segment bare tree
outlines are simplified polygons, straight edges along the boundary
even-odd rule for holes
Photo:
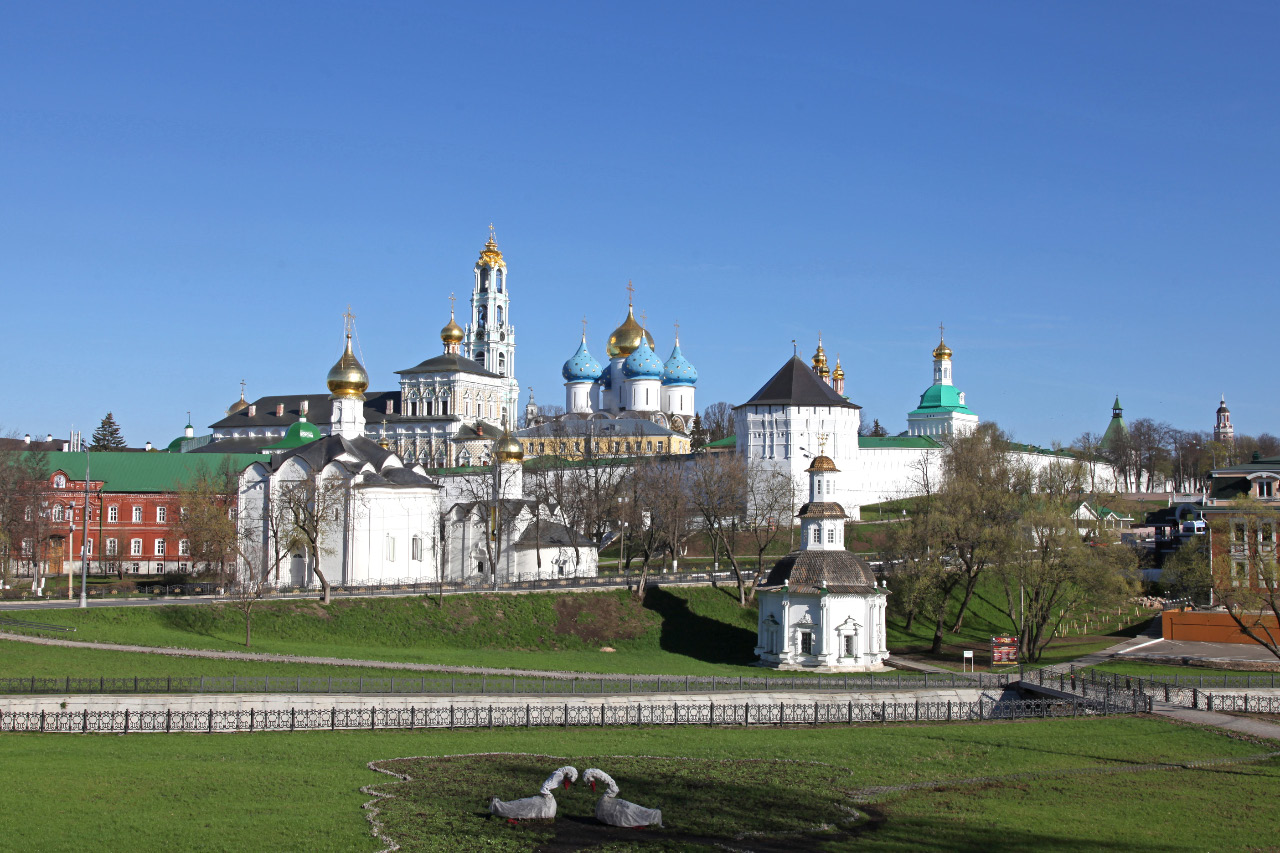
[[[666,552],[676,555],[689,532],[688,517],[690,511],[682,464],[674,461],[656,458],[643,460],[636,465],[631,479],[633,488],[632,500],[624,504],[627,508],[629,527],[633,532],[631,541],[642,558],[641,576],[634,597],[642,601],[645,594],[649,569],[654,556]]]
[[[217,468],[198,470],[184,485],[179,494],[180,504],[178,527],[189,548],[194,566],[203,563],[205,571],[225,580],[239,553],[238,541],[240,537],[236,517],[236,501],[238,490],[238,474],[228,462]]]
[[[469,511],[480,515],[482,531],[480,538],[483,544],[486,562],[490,572],[489,584],[495,590],[499,584],[498,569],[506,555],[504,546],[511,539],[514,527],[526,505],[522,498],[509,499],[501,497],[509,491],[511,484],[518,473],[515,469],[495,462],[482,475],[467,477],[462,480],[460,491],[464,503],[469,505],[469,510],[464,510],[463,524],[469,523],[465,514]],[[533,508],[535,519],[538,515],[538,509],[535,501]],[[511,581],[509,568],[507,581]],[[467,558],[463,554],[463,565]]]
[[[687,469],[687,492],[690,507],[698,516],[704,529],[717,547],[725,551],[736,581],[740,606],[745,606],[747,601],[745,577],[735,554],[736,534],[739,520],[745,512],[748,499],[748,460],[736,454],[705,454]]]
[[[37,534],[31,522],[43,511],[42,501],[48,470],[48,455],[43,450],[21,453],[0,453],[0,571],[7,586],[14,573],[14,557],[22,555],[24,539],[34,543]]]
[[[227,579],[227,597],[245,618],[246,635],[245,648],[251,647],[251,623],[254,608],[271,589],[269,571],[264,571],[260,568],[268,559],[258,531],[245,531],[238,539],[237,550],[238,560]]]
[[[331,583],[323,568],[323,556],[338,552],[336,540],[340,536],[344,526],[344,520],[350,510],[349,487],[338,475],[324,476],[317,473],[298,480],[282,482],[276,486],[270,500],[278,502],[283,515],[285,536],[290,540],[305,545],[312,568],[321,584],[323,604],[332,602]]]
[[[729,403],[721,401],[709,405],[704,410],[701,416],[701,425],[706,432],[708,443],[720,440],[733,434],[733,409]]]
[[[797,484],[788,472],[771,466],[748,463],[746,474],[746,506],[743,516],[743,525],[751,536],[757,557],[755,578],[747,595],[748,601],[754,598],[756,588],[762,581],[766,574],[763,561],[764,554],[779,538],[784,527],[789,530],[794,523],[795,508],[799,497]]]
[[[1280,567],[1277,562],[1277,538],[1280,534],[1280,511],[1256,498],[1247,496],[1237,499],[1229,517],[1218,517],[1210,524],[1211,548],[1211,582],[1215,601],[1224,607],[1241,632],[1280,659],[1280,593]]]

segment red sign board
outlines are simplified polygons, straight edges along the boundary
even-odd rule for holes
[[[1018,665],[1019,638],[1015,636],[991,637],[992,657],[991,661],[993,666],[1012,665]]]

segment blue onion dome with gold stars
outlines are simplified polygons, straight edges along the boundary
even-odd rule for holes
[[[662,381],[663,386],[687,385],[692,386],[696,384],[698,377],[696,369],[683,355],[677,338],[677,340],[670,356],[664,366]]]
[[[646,378],[661,379],[663,375],[664,366],[652,348],[647,331],[640,338],[637,346],[626,359],[623,363],[622,368],[623,375],[628,379]]]
[[[597,381],[603,372],[602,366],[588,351],[586,340],[584,336],[576,352],[562,367],[562,376],[568,382]]]

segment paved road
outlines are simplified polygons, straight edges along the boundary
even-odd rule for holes
[[[1181,706],[1160,702],[1153,702],[1153,711],[1156,715],[1183,722],[1224,729],[1261,738],[1280,740],[1280,725],[1262,720],[1216,712],[1192,709]]]

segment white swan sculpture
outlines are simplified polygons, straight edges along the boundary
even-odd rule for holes
[[[596,818],[605,824],[622,827],[637,828],[653,825],[663,827],[661,810],[646,808],[628,801],[617,799],[619,789],[616,783],[608,774],[597,768],[590,768],[583,772],[583,781],[590,783],[593,791],[597,781],[606,786],[605,792],[596,805],[595,814]]]
[[[571,783],[578,779],[578,771],[573,766],[564,766],[556,770],[549,776],[536,796],[510,801],[501,801],[495,796],[489,801],[489,812],[512,822],[531,819],[554,819],[558,807],[552,791],[562,784],[566,790]]]

